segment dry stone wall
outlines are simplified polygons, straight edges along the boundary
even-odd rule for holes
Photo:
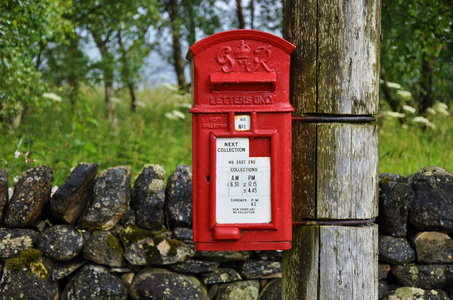
[[[186,165],[179,165],[164,183],[165,170],[159,165],[146,165],[135,180],[132,188],[129,166],[121,166],[99,171],[99,165],[82,163],[72,169],[63,185],[55,190],[51,168],[44,166],[35,167],[24,172],[8,193],[8,170],[0,169],[0,264],[1,270],[0,299],[251,299],[281,299],[282,251],[228,251],[212,252],[196,251],[192,239],[192,168]],[[440,167],[429,167],[407,177],[382,173],[380,179],[379,253],[380,299],[452,299],[453,289],[453,175]]]

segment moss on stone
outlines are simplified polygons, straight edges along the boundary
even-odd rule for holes
[[[174,239],[170,239],[166,241],[169,243],[170,247],[169,253],[167,253],[171,256],[173,256],[177,255],[177,251],[179,247],[181,247],[184,243],[180,241]]]
[[[109,247],[113,249],[116,254],[120,257],[123,257],[124,255],[124,250],[118,238],[112,234],[108,234],[107,237],[107,243]]]
[[[42,252],[36,249],[27,249],[22,251],[18,257],[8,259],[5,263],[5,269],[12,271],[24,271],[30,274],[34,274],[43,280],[48,279],[49,275],[47,270],[42,262],[41,258],[42,256]]]
[[[142,229],[135,225],[131,225],[120,231],[120,237],[124,244],[128,245],[128,246],[140,241],[144,239],[151,238],[151,240],[154,236],[153,232]]]

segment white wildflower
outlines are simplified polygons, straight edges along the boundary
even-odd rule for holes
[[[9,188],[8,189],[8,199],[10,200],[12,198],[14,191],[15,190],[11,187]]]
[[[407,105],[403,105],[402,108],[403,110],[407,112],[412,113],[412,114],[416,112],[416,109],[413,107]]]
[[[396,83],[388,82],[387,81],[387,85],[389,88],[400,89],[401,89],[401,85]],[[384,80],[380,79],[380,84],[384,84]]]
[[[14,154],[14,158],[17,159],[21,154],[21,152],[17,150],[16,150]]]
[[[437,102],[436,102],[433,108],[434,110],[442,115],[447,116],[449,116],[448,107],[445,103]]]
[[[434,123],[430,122],[427,118],[419,116],[416,117],[412,120],[417,123],[421,123],[428,127],[432,129],[436,129],[434,128],[436,127]]]
[[[178,104],[179,107],[190,108],[188,109],[192,108],[192,104],[190,103],[182,103]]]
[[[397,93],[399,96],[407,100],[411,100],[412,99],[412,95],[409,91],[399,90],[398,89]]]
[[[174,120],[181,119],[185,119],[185,115],[181,112],[177,110],[172,110],[174,111],[165,113],[165,117],[167,117],[169,119]]]
[[[42,96],[46,98],[50,99],[56,102],[61,102],[62,98],[59,96],[53,93],[44,93]]]
[[[387,111],[383,113],[385,114],[385,115],[390,117],[397,118],[401,118],[405,117],[405,114],[391,111]]]
[[[13,180],[16,184],[19,180],[19,177],[17,176],[16,175],[13,179]]]
[[[139,101],[135,101],[134,104],[137,106],[145,108],[146,106],[147,105],[143,102]]]
[[[436,111],[432,108],[431,107],[427,108],[426,112],[429,114],[434,115],[436,115]]]
[[[181,119],[185,119],[186,116],[184,115],[185,114],[177,110],[173,110],[173,111],[172,113],[176,116]]]
[[[163,86],[172,91],[177,92],[178,90],[178,89],[177,85],[169,83],[164,83]]]

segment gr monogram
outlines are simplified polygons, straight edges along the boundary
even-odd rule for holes
[[[229,46],[221,47],[218,51],[216,55],[216,59],[217,63],[221,65],[221,70],[226,73],[238,71],[243,71],[254,72],[259,71],[260,67],[266,72],[271,72],[275,70],[267,65],[270,59],[271,53],[271,47],[265,47],[261,46],[257,47],[252,51],[249,45],[243,40],[241,40],[239,45],[234,50]]]

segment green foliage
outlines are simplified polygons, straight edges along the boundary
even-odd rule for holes
[[[38,68],[40,64],[42,51],[48,43],[63,40],[65,33],[71,30],[71,25],[63,18],[63,14],[69,10],[70,0],[65,1],[51,0],[5,0],[0,5],[0,72],[1,76],[0,85],[0,123],[10,123],[12,118],[22,114],[30,106],[41,106],[48,104],[42,94],[48,90],[46,84],[41,81],[41,74]]]
[[[390,0],[383,0],[382,5],[382,31],[384,39],[381,44],[381,69],[385,78],[391,81],[400,83],[404,88],[412,93],[413,97],[412,105],[418,108],[421,112],[425,112],[427,108],[432,106],[436,100],[446,103],[451,103],[451,93],[453,89],[453,82],[447,78],[452,78],[453,57],[451,55],[453,48],[453,43],[451,31],[453,24],[453,2],[449,0]],[[386,100],[392,102],[390,95],[385,94]],[[392,105],[394,109],[398,109],[397,105]]]
[[[43,164],[50,166],[54,169],[54,185],[61,185],[72,167],[81,162],[100,163],[101,170],[120,165],[130,165],[133,175],[137,175],[146,163],[160,164],[167,170],[167,177],[179,163],[191,164],[191,128],[188,110],[190,96],[183,96],[168,88],[162,87],[155,90],[144,90],[137,94],[139,105],[135,114],[131,113],[128,106],[121,100],[117,107],[117,129],[111,129],[104,113],[104,103],[101,91],[95,90],[82,90],[85,101],[77,103],[74,110],[66,99],[49,107],[37,108],[32,115],[27,116],[19,129],[0,135],[0,144],[3,145],[0,158],[0,168],[8,168],[10,176],[10,184],[14,184],[13,178],[19,175],[28,168]],[[118,99],[125,98],[123,94],[117,94]]]

